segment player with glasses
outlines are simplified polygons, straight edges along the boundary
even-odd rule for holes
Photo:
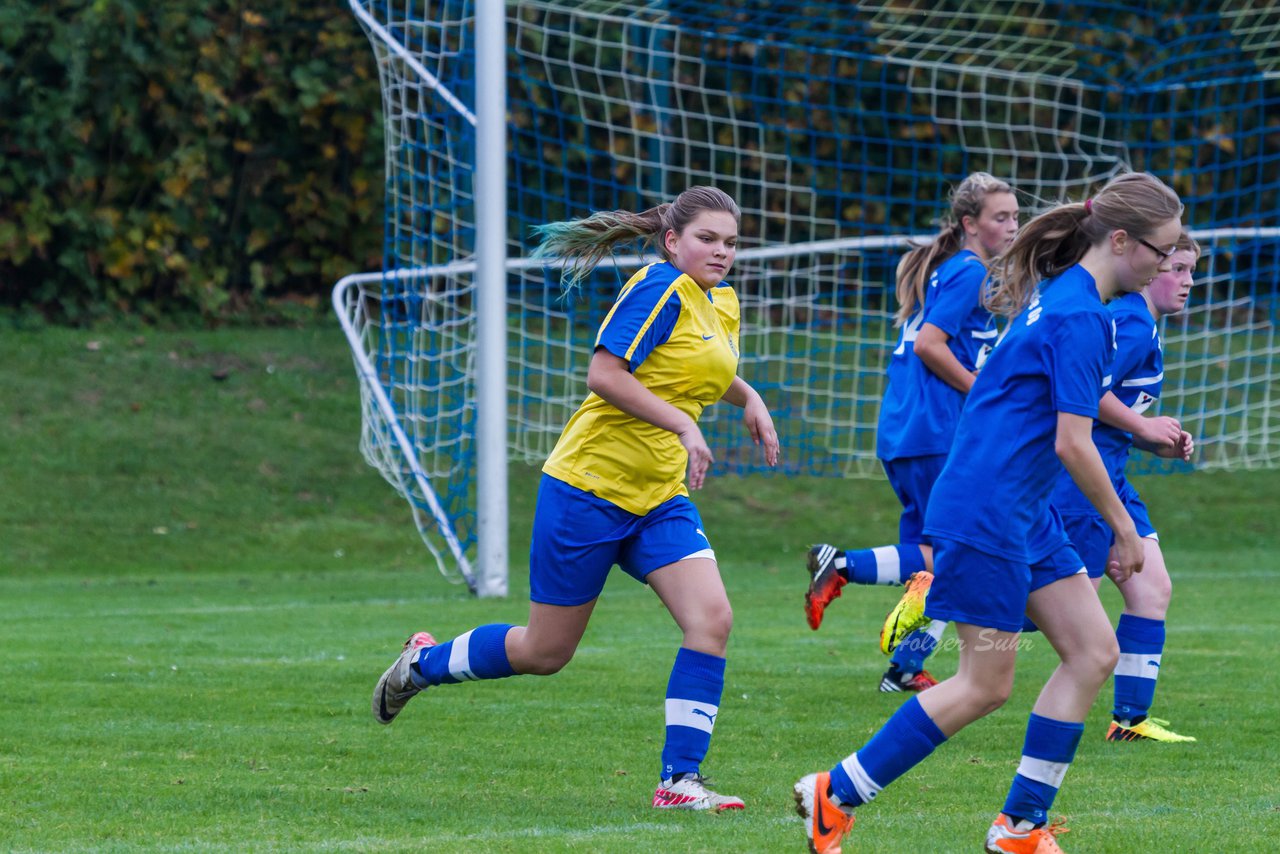
[[[933,539],[935,573],[925,609],[926,617],[953,622],[960,640],[958,673],[904,702],[868,742],[827,771],[808,774],[793,786],[812,852],[834,853],[854,822],[854,809],[868,803],[967,725],[1001,707],[1011,693],[1021,630],[1030,616],[1061,660],[1038,696],[1027,724],[1021,758],[1005,803],[986,834],[985,849],[992,854],[1056,854],[1061,824],[1048,825],[1048,813],[1083,735],[1085,717],[1120,657],[1109,619],[1049,497],[1064,468],[1105,521],[1115,539],[1107,558],[1107,573],[1120,584],[1143,567],[1144,545],[1091,436],[1115,352],[1115,329],[1105,303],[1122,294],[1140,292],[1171,265],[1162,251],[1153,259],[1142,246],[1174,245],[1181,233],[1182,203],[1171,189],[1149,174],[1133,173],[1114,178],[1090,201],[1057,206],[1028,223],[997,265],[986,301],[990,310],[1013,319],[978,375],[960,418],[951,452],[931,494],[923,532]]]

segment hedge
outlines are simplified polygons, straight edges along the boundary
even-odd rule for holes
[[[156,4],[123,0],[6,0],[0,7],[0,193],[0,305],[19,315],[38,314],[49,322],[79,324],[125,315],[151,320],[185,315],[214,320],[253,310],[284,294],[320,299],[336,279],[353,270],[379,267],[382,248],[383,152],[377,72],[368,41],[344,4],[260,4],[175,0]]]

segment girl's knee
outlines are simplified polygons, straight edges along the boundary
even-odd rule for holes
[[[1011,696],[1013,683],[1012,675],[995,679],[986,679],[980,682],[972,679],[966,679],[961,683],[964,689],[960,701],[970,710],[969,719],[974,720],[985,716],[1001,708]]]
[[[1119,645],[1113,633],[1109,633],[1104,636],[1092,639],[1088,645],[1065,658],[1064,662],[1100,685],[1113,673],[1119,658]]]
[[[1149,619],[1165,619],[1170,601],[1172,589],[1171,580],[1167,573],[1145,572],[1134,575],[1121,588],[1126,612]]]
[[[576,650],[576,643],[567,643],[560,639],[544,638],[539,642],[526,631],[514,637],[508,636],[507,656],[510,664],[518,674],[529,675],[551,675],[563,669],[573,657]]]
[[[548,651],[538,651],[525,657],[518,665],[513,661],[513,667],[520,673],[526,675],[551,675],[557,673],[565,667],[573,657],[574,650],[550,650]]]
[[[726,598],[702,610],[698,617],[683,627],[683,646],[713,655],[724,656],[733,622],[733,612]]]
[[[1171,581],[1166,577],[1150,585],[1139,599],[1137,612],[1151,619],[1165,619],[1171,599]]]
[[[983,704],[981,714],[986,715],[999,709],[1007,702],[1012,692],[1012,679],[1007,682],[999,685],[988,686],[984,692],[977,695],[979,701]]]
[[[732,609],[727,599],[725,599],[710,608],[705,616],[702,626],[703,632],[708,639],[721,645],[726,645],[732,629],[733,621]]]
[[[1099,652],[1099,668],[1104,674],[1104,679],[1112,674],[1119,660],[1120,652],[1118,642],[1113,634],[1109,634],[1106,639],[1106,643]]]
[[[712,613],[709,618],[709,625],[716,636],[727,642],[733,626],[733,615],[732,608],[726,598]]]

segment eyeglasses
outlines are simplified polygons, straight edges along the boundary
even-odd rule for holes
[[[1177,247],[1172,248],[1167,251],[1161,249],[1141,237],[1135,237],[1135,240],[1152,251],[1163,260],[1169,259],[1177,251]]]

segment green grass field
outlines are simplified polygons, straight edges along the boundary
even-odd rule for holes
[[[0,603],[0,849],[8,851],[801,851],[804,831],[792,811],[790,786],[802,773],[829,767],[862,743],[902,699],[874,691],[884,664],[874,640],[894,590],[848,587],[817,634],[806,627],[801,608],[807,543],[883,544],[896,536],[896,503],[884,482],[770,478],[714,480],[698,497],[737,615],[722,713],[706,769],[720,787],[747,800],[745,813],[719,816],[659,813],[647,806],[657,777],[664,688],[679,634],[651,592],[618,574],[611,580],[576,659],[558,676],[437,688],[413,701],[393,727],[378,727],[367,710],[371,688],[410,630],[429,629],[442,639],[484,622],[524,621],[525,561],[536,471],[513,468],[512,598],[477,602],[436,575],[399,498],[358,455],[358,389],[336,324],[306,329],[167,333],[50,331],[0,334]],[[1069,852],[1269,850],[1280,822],[1276,768],[1278,676],[1273,661],[1280,475],[1254,472],[1141,479],[1139,483],[1160,529],[1176,587],[1156,712],[1200,742],[1184,746],[1103,743],[1110,688],[1104,689],[1056,807],[1073,829],[1062,843]],[[1018,762],[1026,714],[1055,657],[1044,638],[1031,637],[1021,658],[1015,694],[1006,707],[964,731],[862,812],[845,851],[977,851]],[[934,658],[935,674],[954,672],[955,650]],[[1119,598],[1108,586],[1104,601],[1117,613]]]

